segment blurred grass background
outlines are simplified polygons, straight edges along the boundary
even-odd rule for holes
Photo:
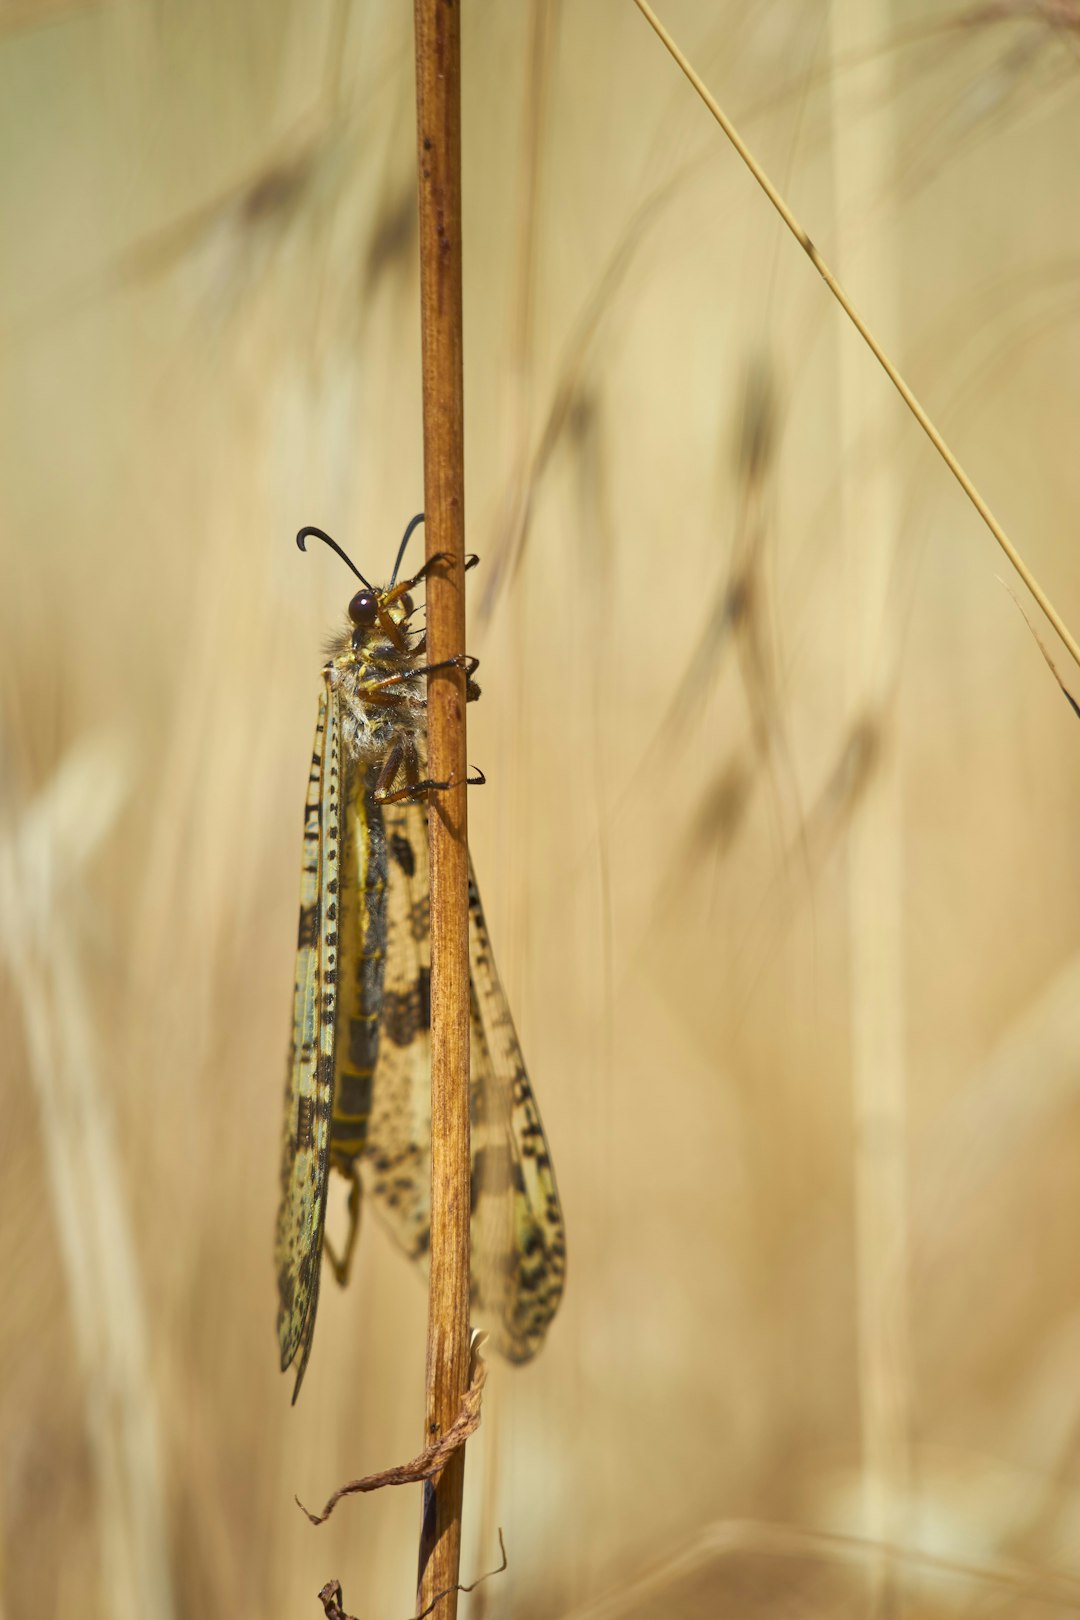
[[[496,1366],[468,1464],[463,1579],[494,1565],[502,1525],[511,1567],[466,1601],[472,1615],[1060,1615],[1080,1608],[1080,921],[1080,733],[1005,590],[995,547],[631,4],[476,3],[465,7],[466,403],[473,650],[484,659],[469,751],[489,780],[470,800],[473,846],[493,933],[555,1154],[570,1236],[568,1294],[541,1359],[520,1373]],[[276,1369],[272,1248],[303,799],[321,649],[350,589],[333,558],[297,555],[295,529],[318,522],[377,577],[421,498],[411,8],[386,4],[21,4],[0,9],[4,588],[0,596],[0,1096],[0,1612],[110,1618],[312,1614],[331,1574],[364,1617],[411,1613],[419,1501],[411,1489],[346,1504],[317,1532],[294,1506],[420,1448],[425,1292],[369,1218],[349,1292],[324,1290],[316,1348],[298,1408]],[[1078,500],[1080,13],[1070,4],[666,3],[663,17],[745,131],[1074,626],[1079,623]]]

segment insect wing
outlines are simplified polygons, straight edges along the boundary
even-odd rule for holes
[[[472,1193],[473,1303],[491,1326],[494,1348],[512,1362],[525,1362],[538,1351],[562,1295],[565,1271],[565,1231],[550,1154],[503,988],[497,974],[475,879],[470,879]],[[363,1166],[364,1187],[397,1244],[414,1260],[426,1259],[430,1243],[431,1120],[430,1099],[430,943],[427,811],[424,805],[403,803],[385,807],[386,889],[386,950],[380,1035],[372,1111]]]
[[[378,1053],[372,1109],[362,1173],[366,1193],[374,1197],[377,1212],[399,1246],[414,1260],[427,1255],[430,1238],[431,1123],[430,1094],[430,953],[428,829],[426,804],[402,801],[383,808],[386,857],[385,952]]]
[[[278,1331],[282,1370],[298,1362],[293,1398],[295,1403],[310,1352],[317,1306],[327,1190],[328,1157],[333,1084],[336,995],[338,858],[340,845],[341,741],[339,699],[327,681],[321,694],[306,804],[292,1042],[286,1090],[285,1122],[276,1251],[279,1298]]]
[[[491,1323],[494,1348],[513,1363],[528,1361],[538,1352],[563,1294],[566,1260],[565,1230],[551,1156],[503,987],[497,973],[474,872],[470,869],[469,916],[470,939],[473,1160],[472,1268],[474,1305]]]

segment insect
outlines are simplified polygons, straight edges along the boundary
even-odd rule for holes
[[[369,1197],[397,1242],[414,1260],[425,1260],[430,1239],[430,961],[427,800],[449,784],[426,778],[426,676],[435,666],[424,663],[425,633],[410,624],[416,610],[411,595],[441,553],[406,581],[396,579],[419,514],[406,528],[389,586],[373,587],[331,537],[313,526],[299,531],[297,545],[314,535],[338,552],[362,584],[348,605],[349,626],[332,644],[325,662],[306,800],[292,1041],[288,1072],[276,1255],[279,1294],[278,1331],[282,1370],[296,1366],[296,1399],[312,1348],[323,1251],[339,1284],[347,1282],[364,1196]],[[562,1295],[566,1238],[551,1158],[492,951],[475,879],[470,869],[469,930],[471,992],[472,1288],[474,1307],[490,1322],[493,1346],[511,1361],[526,1361],[538,1351]],[[324,1232],[330,1169],[348,1180],[348,1231],[339,1256]],[[468,699],[478,697],[472,657],[448,661],[466,672]]]

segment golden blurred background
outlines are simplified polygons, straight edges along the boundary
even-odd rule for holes
[[[467,1615],[643,1620],[647,1616],[1058,1616],[1080,1609],[1080,852],[1080,729],[1005,588],[1018,590],[992,540],[630,0],[471,0],[464,8],[465,310],[470,633],[485,697],[470,713],[472,843],[492,930],[555,1155],[569,1231],[568,1293],[540,1359],[522,1371],[495,1365],[468,1462],[463,1581],[495,1565],[502,1526],[510,1568],[462,1602]],[[0,1613],[116,1620],[319,1615],[318,1588],[337,1575],[349,1613],[388,1620],[412,1613],[419,1503],[415,1487],[349,1501],[318,1531],[301,1516],[343,1480],[412,1457],[421,1443],[426,1290],[369,1218],[349,1291],[324,1287],[316,1346],[298,1407],[277,1368],[272,1252],[304,792],[322,647],[352,589],[336,558],[296,552],[295,530],[319,523],[378,578],[422,499],[411,7],[378,0],[196,4],[8,2],[0,11],[2,525],[0,799]],[[1076,427],[1080,369],[1080,10],[1069,0],[932,5],[882,0],[665,1],[661,14],[772,173],[1076,630],[1080,623]]]

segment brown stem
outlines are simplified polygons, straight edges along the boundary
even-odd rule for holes
[[[469,1229],[470,1205],[468,882],[466,799],[465,674],[451,665],[428,675],[428,768],[431,778],[462,784],[430,797],[431,885],[432,1147],[431,1257],[428,1332],[425,1443],[436,1441],[457,1419],[469,1376]],[[427,587],[427,657],[432,665],[462,656],[465,636],[460,123],[460,20],[457,0],[415,0],[426,556],[446,555],[429,573]],[[419,1608],[438,1602],[438,1620],[452,1620],[457,1611],[464,1448],[459,1448],[436,1480],[425,1483],[419,1563]]]

